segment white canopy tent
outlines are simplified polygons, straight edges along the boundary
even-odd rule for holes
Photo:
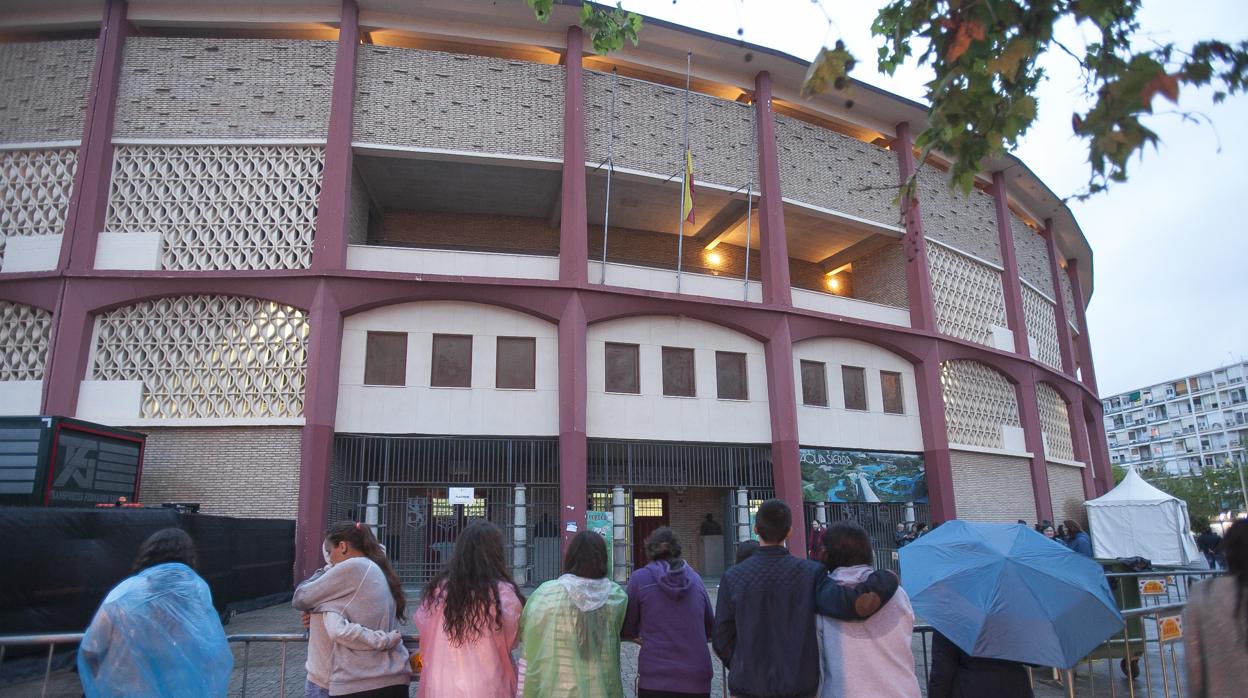
[[[1190,529],[1188,510],[1185,502],[1149,484],[1132,467],[1121,483],[1104,496],[1085,502],[1095,557],[1101,558],[1140,557],[1148,559],[1155,565],[1172,566],[1206,566],[1203,556],[1199,553]]]

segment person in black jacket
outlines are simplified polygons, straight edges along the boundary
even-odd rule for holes
[[[1024,664],[1006,660],[972,657],[939,632],[933,632],[932,660],[928,681],[927,698],[977,698],[987,696],[998,698],[1034,698],[1031,684]]]
[[[876,571],[858,587],[844,587],[832,581],[822,564],[791,555],[784,544],[791,531],[792,517],[789,507],[778,499],[764,501],[756,514],[755,529],[761,540],[760,547],[746,560],[726,570],[719,587],[712,644],[717,655],[729,669],[729,690],[737,698],[807,698],[815,695],[819,686],[819,651],[816,636],[815,613],[843,620],[862,620],[872,615],[897,592],[898,578],[887,570]]]

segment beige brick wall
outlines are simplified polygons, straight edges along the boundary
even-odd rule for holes
[[[775,116],[775,125],[781,189],[784,196],[795,200],[890,225],[901,225],[900,210],[893,202],[897,194],[899,177],[896,156],[889,151],[818,126],[783,116]]]
[[[918,187],[924,234],[970,254],[1001,265],[1000,241],[997,229],[995,204],[992,197],[976,190],[965,196],[959,190],[950,188],[948,175],[931,165],[924,165],[918,169]]]
[[[510,252],[545,255],[558,255],[559,230],[551,227],[542,219],[515,216],[463,214],[426,211],[396,211],[384,215],[380,228],[380,236],[369,240],[373,244],[501,252]]]
[[[906,271],[906,253],[899,242],[876,251],[853,262],[853,296],[858,299],[905,309],[909,309],[909,301]]]
[[[359,47],[354,132],[356,141],[402,146],[561,159],[564,92],[564,67],[522,61],[395,47],[370,45]]]
[[[1053,287],[1046,242],[1042,237],[1011,212],[1011,230],[1013,238],[1018,269],[1020,277],[1030,283],[1046,295],[1051,297]]]
[[[367,244],[368,236],[370,209],[370,199],[362,177],[357,170],[352,175],[347,227],[347,238],[349,244]]]
[[[0,143],[80,140],[82,136],[87,97],[95,57],[96,39],[0,44]]]
[[[1081,469],[1077,467],[1047,462],[1047,474],[1055,524],[1067,519],[1073,519],[1086,528],[1086,512],[1084,506],[1085,499]]]
[[[116,137],[184,138],[189,137],[234,138],[326,138],[337,42],[281,39],[232,39],[133,37],[126,41],[114,131]]]
[[[1064,270],[1059,270],[1059,280],[1062,290],[1063,300],[1068,322],[1078,329],[1078,320],[1076,312],[1076,305],[1073,296],[1073,292],[1069,277]]]
[[[199,502],[201,513],[246,517],[294,519],[297,513],[300,461],[300,428],[291,426],[267,427],[153,428],[141,430],[147,434],[140,494],[141,502],[151,505],[172,501]]]
[[[1034,493],[1030,478],[1029,461],[1024,458],[951,450],[952,476],[957,517],[964,520],[1006,523],[1013,523],[1020,519],[1034,523],[1036,519]]]
[[[586,133],[586,160],[595,164],[607,160],[610,135],[615,135],[614,155],[616,168],[629,168],[668,176],[681,171],[684,165],[684,90],[630,78],[619,78],[613,126],[610,117],[611,92],[615,83],[609,74],[587,71],[584,77]],[[689,94],[689,142],[694,162],[694,177],[697,182],[709,182],[732,188],[743,187],[753,176],[757,187],[757,177],[751,173],[755,163],[754,130],[752,108],[746,105],[701,94]]]

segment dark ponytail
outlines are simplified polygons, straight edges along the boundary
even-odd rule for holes
[[[382,570],[395,603],[396,615],[400,623],[405,621],[406,598],[397,575],[385,553],[368,525],[359,522],[343,521],[330,525],[325,538],[334,546],[345,541],[352,548],[358,551],[374,563]]]

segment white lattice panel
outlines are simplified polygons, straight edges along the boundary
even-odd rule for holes
[[[239,145],[198,145],[156,146],[118,146],[116,153],[106,230],[115,233],[160,233],[163,239],[162,268],[172,270],[210,270],[233,269],[256,270],[308,268],[325,156],[321,146]]]
[[[306,365],[307,318],[303,310],[263,300],[243,297],[197,295],[147,301],[108,312],[97,319],[94,361],[89,375],[95,380],[139,380],[144,384],[141,416],[145,418],[285,418],[301,416]]]
[[[992,346],[992,325],[1007,327],[1001,272],[938,244],[929,244],[927,248],[938,330],[943,334]]]
[[[0,301],[0,381],[16,381],[39,380],[43,378],[48,349],[52,318],[49,312],[36,307],[4,301]]]
[[[1060,349],[1057,334],[1056,313],[1054,305],[1046,298],[1026,285],[1021,284],[1023,307],[1027,334],[1035,340],[1039,360],[1060,370],[1062,366]]]
[[[3,262],[4,246],[3,236],[59,235],[63,233],[76,167],[77,150],[73,148],[14,150],[0,151],[0,266]]]
[[[1037,404],[1042,431],[1045,436],[1048,457],[1069,460],[1075,459],[1067,405],[1055,388],[1045,383],[1036,383]]]
[[[1001,426],[1021,427],[1015,388],[1002,374],[985,364],[967,360],[951,360],[941,364],[942,393],[945,407],[948,439],[951,443],[992,448],[1004,448]]]

